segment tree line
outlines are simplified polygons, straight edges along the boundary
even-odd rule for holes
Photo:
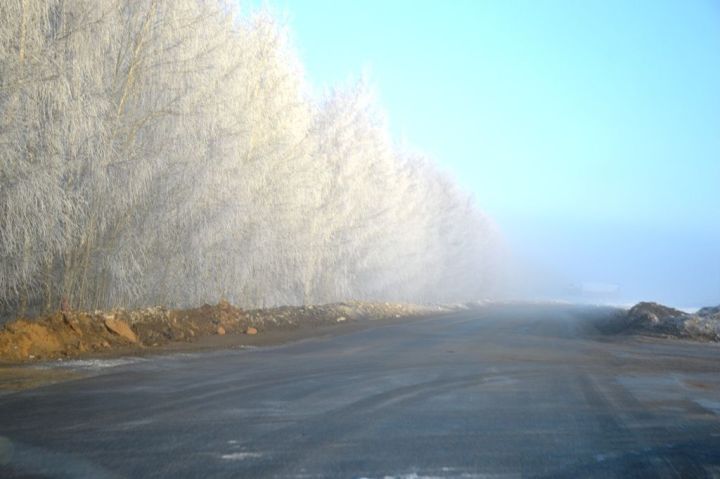
[[[488,294],[498,265],[498,234],[470,197],[426,158],[394,144],[370,89],[363,80],[317,95],[310,90],[284,25],[266,10],[240,15],[233,4],[217,0],[7,0],[0,3],[0,308],[6,312],[53,310],[64,300],[77,309],[160,304],[180,307],[225,299],[244,307],[329,302],[350,299],[424,301],[453,301]]]

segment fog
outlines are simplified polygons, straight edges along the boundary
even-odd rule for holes
[[[407,0],[348,2],[274,0],[288,13],[311,78],[320,83],[344,76],[355,65],[367,63],[379,85],[395,137],[405,137],[454,173],[463,188],[473,193],[482,209],[495,220],[513,255],[509,284],[512,297],[560,299],[621,304],[650,299],[681,307],[720,303],[720,201],[718,196],[720,137],[720,10],[715,2],[631,2],[608,0],[536,2],[520,1],[422,3]]]
[[[426,302],[457,301],[491,295],[502,248],[495,226],[466,191],[425,156],[394,144],[371,88],[361,79],[317,93],[305,80],[301,62],[283,24],[265,10],[239,16],[235,5],[216,0],[98,0],[24,0],[0,3],[0,304],[4,310],[21,314],[66,307],[88,309],[146,305],[187,306],[226,300],[243,307],[323,303],[356,299]]]
[[[70,0],[24,0],[0,3],[0,311],[10,314],[54,310],[62,303],[85,309],[149,305],[186,306],[227,300],[245,308],[352,300],[452,302],[486,299],[556,299],[621,304],[650,299],[688,308],[720,302],[720,223],[717,218],[719,66],[707,52],[720,45],[717,24],[707,23],[699,6],[676,24],[669,5],[645,21],[645,11],[635,6],[621,19],[600,3],[592,16],[581,8],[546,8],[539,14],[500,2],[479,6],[457,4],[436,10],[383,2],[338,6],[288,5],[292,18],[269,8],[241,10],[236,3],[217,0]],[[576,19],[595,22],[590,30],[548,28],[547,19],[573,26]],[[374,75],[347,78],[346,64],[361,72],[366,55]],[[678,40],[667,54],[652,40],[664,35]]]
[[[528,275],[533,278],[532,284],[526,284],[523,293],[532,297],[580,302],[628,305],[641,301],[654,301],[690,310],[719,302],[720,292],[720,237],[712,228],[686,230],[668,225],[659,228],[646,225],[607,224],[584,221],[569,222],[564,218],[552,220],[533,221],[526,218],[503,226],[503,230],[512,238],[512,248],[519,256],[517,261],[528,268]]]

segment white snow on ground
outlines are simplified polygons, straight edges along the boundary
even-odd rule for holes
[[[261,453],[253,452],[236,452],[234,453],[223,454],[219,457],[224,460],[237,461],[248,459],[257,458],[263,457]]]
[[[60,360],[53,362],[49,362],[37,367],[48,368],[54,368],[71,369],[91,371],[99,370],[136,363],[146,361],[146,359],[137,357],[127,357],[123,358],[101,359],[86,359]]]
[[[466,473],[456,474],[452,473],[453,468],[442,468],[442,475],[429,475],[414,473],[395,475],[385,475],[376,479],[455,479],[495,479],[508,478],[506,479],[521,477],[516,474],[486,474]],[[364,477],[364,476],[359,479],[375,479],[370,477]]]
[[[542,306],[545,305],[567,305],[580,304],[563,299],[549,298],[526,298],[522,299],[483,299],[463,304],[474,306],[503,306],[508,305],[513,306],[536,305]]]
[[[686,313],[691,314],[695,314],[699,309],[700,311],[701,307],[693,306],[679,306],[675,307],[674,305],[674,308]]]
[[[610,302],[602,305],[620,308],[621,309],[629,310],[630,309],[637,304],[644,300],[635,300],[637,301],[625,302]],[[695,314],[702,307],[696,306],[672,306],[676,309],[689,314]]]
[[[716,414],[716,415],[720,415],[720,401],[703,398],[697,398],[693,400],[702,407]]]

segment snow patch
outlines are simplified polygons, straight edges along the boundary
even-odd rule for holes
[[[693,400],[702,407],[712,412],[717,415],[720,415],[720,401],[704,399],[701,398]]]
[[[451,474],[456,469],[447,467],[443,467],[442,470],[445,473],[450,473],[451,475],[444,474],[440,476],[436,475],[427,475],[414,473],[395,475],[387,475],[381,476],[377,479],[446,479],[450,478],[467,479],[479,479],[504,478],[517,477],[516,475],[494,474],[481,474],[471,473]],[[374,479],[364,476],[359,479]]]
[[[70,360],[59,360],[53,363],[49,363],[43,366],[49,368],[66,369],[89,370],[89,371],[106,369],[146,361],[145,359],[137,357],[128,357],[126,358],[102,359]]]
[[[235,461],[240,461],[248,459],[258,458],[262,457],[262,453],[252,452],[236,452],[234,453],[223,454],[219,457],[224,460]]]

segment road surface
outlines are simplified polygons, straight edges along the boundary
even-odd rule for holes
[[[92,377],[0,397],[0,477],[167,477],[267,477],[290,478],[337,477],[397,478],[452,477],[720,477],[720,345],[638,337],[607,337],[597,334],[588,320],[589,310],[578,306],[491,306],[447,316],[376,327],[343,336],[307,340],[279,347],[146,358],[105,370]]]

